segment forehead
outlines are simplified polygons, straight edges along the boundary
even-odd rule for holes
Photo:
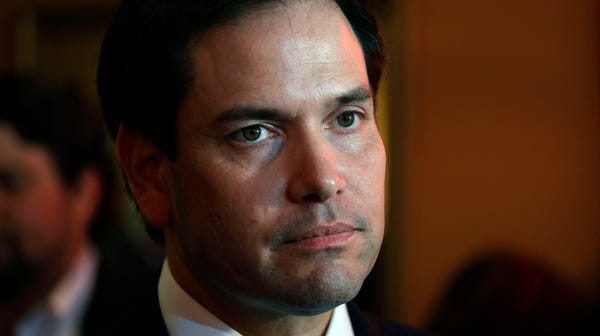
[[[190,55],[193,77],[192,94],[202,94],[211,98],[235,101],[239,98],[249,99],[254,98],[264,103],[265,96],[274,94],[291,99],[313,97],[324,94],[326,90],[332,94],[344,92],[350,86],[369,86],[362,50],[350,26],[339,8],[333,2],[295,2],[291,4],[253,10],[232,23],[212,29],[192,44]]]

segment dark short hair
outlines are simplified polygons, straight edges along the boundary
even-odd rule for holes
[[[172,160],[177,158],[176,137],[176,113],[191,84],[192,79],[189,52],[191,42],[210,29],[235,20],[244,14],[259,8],[288,4],[299,0],[123,0],[120,5],[106,34],[101,50],[97,76],[98,90],[102,109],[111,134],[115,138],[122,123],[137,130],[157,146]],[[350,24],[363,50],[371,89],[376,93],[385,60],[385,55],[381,37],[375,20],[362,0],[334,0]],[[162,242],[162,232],[147,226],[150,235],[157,241]]]
[[[109,150],[107,133],[98,110],[85,103],[78,90],[73,87],[47,83],[31,78],[18,77],[9,75],[0,75],[0,122],[9,126],[25,141],[41,145],[47,150],[65,187],[72,187],[86,167],[96,168],[102,180],[103,192],[100,205],[93,222],[90,226],[90,237],[96,241],[101,240],[118,227],[121,215],[120,210],[121,194],[115,170],[116,164]]]

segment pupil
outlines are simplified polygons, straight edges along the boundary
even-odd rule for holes
[[[338,119],[339,122],[341,126],[348,127],[352,125],[354,123],[354,119],[355,117],[353,113],[343,113]]]
[[[260,138],[261,132],[261,131],[260,127],[256,126],[251,126],[253,127],[249,127],[243,130],[243,136],[246,140],[253,141],[254,141]]]

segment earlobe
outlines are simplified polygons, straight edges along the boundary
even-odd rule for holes
[[[137,204],[144,218],[151,226],[162,229],[169,223],[171,218],[170,199],[168,195],[168,181],[164,174],[165,165],[168,165],[168,159],[158,147],[149,141],[139,132],[127,126],[122,124],[115,141],[115,152],[134,200]]]

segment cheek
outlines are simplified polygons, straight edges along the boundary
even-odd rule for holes
[[[282,192],[281,184],[277,177],[267,172],[258,171],[254,172],[238,168],[207,166],[202,169],[195,169],[191,174],[183,175],[178,184],[177,197],[174,204],[178,207],[178,215],[188,230],[178,230],[192,232],[194,237],[220,249],[243,248],[260,243],[268,231],[269,219],[275,216],[275,212],[280,208],[282,200],[280,196]]]
[[[36,259],[41,258],[63,244],[62,238],[68,231],[68,220],[64,201],[61,195],[51,192],[51,190],[40,190],[29,194],[19,200],[13,209],[13,224],[17,233],[23,251],[29,259]]]
[[[270,235],[271,231],[275,230],[285,202],[285,194],[281,183],[277,182],[278,178],[274,175],[268,174],[261,174],[257,176],[246,176],[242,179],[226,178],[227,182],[222,184],[222,188],[215,199],[213,206],[218,211],[217,215],[222,219],[221,233],[231,240],[238,242],[238,247],[234,248],[257,251],[263,248]]]
[[[352,160],[352,170],[351,174],[353,182],[348,184],[353,185],[354,191],[357,195],[355,201],[359,202],[358,206],[362,207],[369,215],[372,220],[375,230],[381,231],[382,235],[385,219],[385,188],[386,156],[385,149],[381,141],[372,141],[360,157]]]
[[[368,142],[363,151],[361,151],[360,156],[352,157],[349,164],[352,168],[351,176],[360,187],[361,192],[365,198],[364,200],[373,203],[380,203],[383,201],[385,186],[386,160],[386,154],[384,146],[381,140],[378,138]]]
[[[267,193],[272,190],[264,183],[254,182],[254,179],[240,179],[241,174],[233,174],[229,176],[222,176],[219,180],[204,181],[203,185],[209,187],[187,185],[196,196],[187,199],[185,208],[181,208],[182,221],[178,225],[184,226],[178,232],[186,256],[200,269],[209,270],[212,275],[219,279],[230,277],[234,274],[244,274],[248,276],[254,272],[255,265],[263,264],[268,255],[264,245],[275,222],[275,206],[271,206]],[[242,281],[242,277],[235,281]]]
[[[33,194],[24,201],[21,210],[23,217],[35,222],[39,231],[55,231],[60,224],[58,223],[64,221],[65,203],[66,201],[64,196],[57,192],[54,192],[50,189],[46,189]],[[66,225],[68,223],[62,223],[62,225]]]

